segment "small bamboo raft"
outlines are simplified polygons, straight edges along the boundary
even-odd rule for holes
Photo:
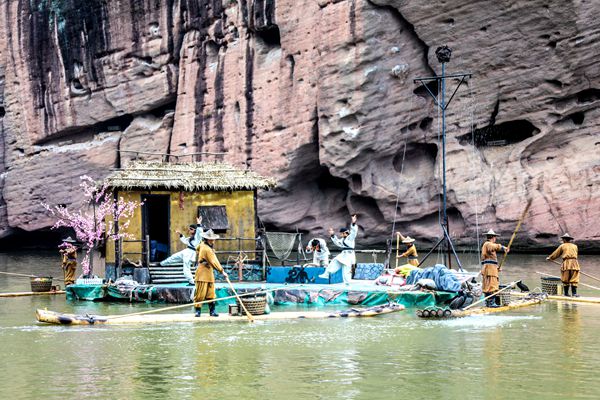
[[[5,297],[18,297],[27,296],[48,295],[52,295],[63,294],[67,293],[63,290],[55,290],[57,291],[36,292],[22,292],[4,293],[0,293],[0,298]]]
[[[428,313],[424,313],[425,310],[417,310],[417,316],[424,319],[443,318],[459,318],[477,315],[481,315],[504,312],[516,309],[530,306],[540,304],[545,300],[545,296],[537,296],[533,298],[523,299],[514,301],[507,305],[493,308],[483,307],[464,310],[454,310],[444,309],[432,310]],[[441,310],[441,312],[437,311]]]
[[[195,323],[230,322],[248,322],[246,315],[236,316],[222,314],[218,317],[214,317],[204,314],[200,317],[195,317],[193,313],[169,314],[153,314],[122,316],[103,316],[85,315],[65,314],[46,310],[36,309],[36,317],[39,322],[64,325],[100,325],[145,324],[176,323],[182,322]],[[322,311],[278,312],[261,315],[254,315],[253,319],[262,321],[277,320],[310,319],[369,317],[397,312],[404,310],[404,306],[393,303],[388,305],[371,307],[363,309],[352,309],[332,312]]]
[[[600,304],[600,297],[570,297],[559,295],[548,295],[547,298],[549,300],[562,302],[577,303]],[[511,296],[521,297],[525,297],[528,293],[511,292]]]

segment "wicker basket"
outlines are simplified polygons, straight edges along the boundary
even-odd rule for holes
[[[512,299],[511,292],[509,291],[506,291],[499,293],[497,296],[499,300],[500,304],[500,306],[505,306],[511,303]]]
[[[52,290],[52,277],[32,277],[30,279],[31,291],[34,292],[48,292]]]
[[[558,295],[562,294],[561,278],[551,277],[541,277],[541,284],[542,292],[551,295]]]
[[[260,315],[265,314],[266,301],[266,295],[261,297],[241,297],[243,304],[250,314],[255,315]],[[239,303],[239,300],[235,300],[239,308],[239,313],[245,313],[243,309]]]

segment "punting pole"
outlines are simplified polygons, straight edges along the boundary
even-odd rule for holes
[[[5,272],[0,271],[0,274],[2,274],[16,276],[23,277],[36,278],[40,278],[40,276],[33,275],[27,274],[21,274],[17,273]],[[53,280],[63,281],[64,283],[64,279],[56,278],[52,277]]]
[[[244,311],[250,322],[254,322],[254,319],[247,309],[242,300],[236,291],[231,282],[228,276],[226,276],[226,279],[228,283],[236,298],[240,304]]]
[[[600,278],[598,278],[592,275],[586,273],[582,271],[580,271],[580,275],[581,274],[585,276],[600,282]],[[558,265],[562,265],[563,264],[559,262],[554,260],[547,260]]]
[[[562,279],[560,277],[545,273],[537,271],[535,271],[537,274],[554,278]],[[592,289],[599,290],[600,290],[600,288],[582,283],[581,282],[578,284]]]
[[[461,311],[465,311],[475,306],[476,305],[480,304],[486,300],[506,290],[511,289],[516,285],[517,281],[514,281],[506,287],[497,291],[494,293],[476,302],[475,302],[468,306]]]
[[[510,248],[516,236],[516,235],[520,228],[523,221],[527,214],[532,203],[532,200],[530,199],[527,204],[520,218],[514,231],[508,244],[507,248],[511,249]],[[501,262],[498,269],[501,270],[504,263],[507,257],[507,254],[505,253]]]
[[[299,284],[300,285],[295,285],[285,286],[253,292],[244,293],[236,295],[230,296],[196,302],[188,303],[180,305],[134,313],[118,315],[114,316],[110,316],[109,319],[115,319],[132,316],[150,314],[167,311],[184,308],[192,306],[196,306],[204,304],[218,301],[231,299],[241,297],[249,296],[253,296],[257,294],[267,293],[285,289],[296,288],[303,286]]]

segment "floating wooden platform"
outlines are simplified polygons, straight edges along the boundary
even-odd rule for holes
[[[192,312],[183,314],[153,314],[122,316],[115,315],[111,316],[101,316],[66,314],[45,310],[38,309],[35,314],[38,321],[51,324],[70,325],[94,325],[98,324],[107,325],[136,324],[153,324],[186,322],[191,323],[238,322],[248,322],[247,316],[234,316],[226,314],[221,314],[217,317],[210,317],[208,313],[196,318]],[[264,321],[271,320],[316,319],[334,318],[371,317],[396,312],[404,310],[404,306],[395,303],[384,306],[378,306],[361,309],[352,309],[332,312],[322,311],[276,312],[269,314],[252,316],[256,320]]]
[[[22,292],[4,293],[0,293],[0,297],[18,297],[26,296],[47,295],[52,295],[63,294],[67,293],[63,290],[56,290],[58,291],[38,292]]]
[[[514,301],[507,305],[493,308],[483,307],[464,310],[446,310],[445,314],[441,316],[433,315],[422,315],[423,310],[417,310],[417,316],[421,318],[428,319],[455,318],[459,318],[477,315],[481,315],[504,312],[520,308],[541,304],[545,299],[541,297],[530,299],[522,299]],[[450,311],[449,315],[447,311]]]
[[[575,303],[583,303],[600,304],[600,297],[569,297],[560,295],[548,295],[547,298],[548,300],[564,302]],[[528,293],[515,292],[511,292],[511,296],[524,297],[528,295]]]

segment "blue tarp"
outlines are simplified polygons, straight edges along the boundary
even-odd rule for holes
[[[379,277],[383,273],[384,269],[384,264],[380,263],[357,263],[354,278],[356,280],[374,280]]]
[[[326,268],[320,267],[310,267],[292,266],[288,267],[285,266],[281,267],[271,267],[267,268],[267,272],[266,283],[301,283],[328,284],[343,283],[342,270],[340,270],[330,276],[328,280],[326,279],[319,278],[318,275],[324,272]]]
[[[434,267],[424,268],[426,269],[412,271],[406,281],[407,284],[414,284],[421,279],[432,279],[435,283],[438,290],[453,292],[458,292],[461,288],[461,284],[456,276],[445,266],[437,263]]]

